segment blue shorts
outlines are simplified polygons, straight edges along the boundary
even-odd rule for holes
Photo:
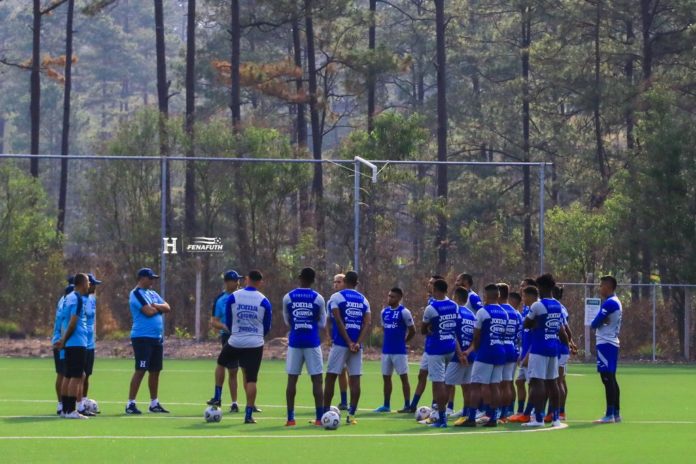
[[[600,373],[615,373],[617,369],[618,358],[619,354],[619,348],[611,344],[605,343],[596,345],[597,357],[597,371]]]
[[[135,371],[140,370],[152,372],[160,372],[163,368],[163,345],[160,339],[145,337],[135,337],[131,339],[135,361]]]

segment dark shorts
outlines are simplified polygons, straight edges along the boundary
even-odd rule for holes
[[[613,345],[606,343],[596,345],[597,359],[597,371],[600,373],[616,373],[619,356],[619,348]]]
[[[254,383],[257,382],[258,374],[262,360],[263,350],[263,346],[254,348],[236,348],[226,344],[223,348],[218,358],[217,363],[223,367],[235,362],[245,371],[246,377],[246,381]]]
[[[83,375],[85,370],[86,352],[86,347],[65,347],[65,367],[64,376],[67,378],[81,378]]]
[[[95,357],[95,350],[93,349],[87,349],[86,351],[85,364],[85,373],[87,376],[91,376],[93,372],[93,369]]]
[[[163,345],[160,339],[144,337],[131,338],[135,361],[135,370],[146,370],[150,372],[157,372],[163,370]]]
[[[60,350],[53,349],[53,353],[55,369],[56,374],[60,375],[64,375],[65,371],[65,359],[61,359],[60,354]]]
[[[229,364],[224,365],[225,368],[230,369],[238,369],[239,367],[239,363],[238,359],[230,360]],[[221,344],[223,350],[225,346],[228,345],[228,341],[231,334],[227,333],[220,336]]]

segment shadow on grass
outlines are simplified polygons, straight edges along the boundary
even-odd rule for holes
[[[50,416],[45,415],[41,416],[29,416],[7,417],[2,419],[2,423],[10,425],[21,424],[37,423],[42,422],[49,422],[58,421],[62,419],[58,416]]]

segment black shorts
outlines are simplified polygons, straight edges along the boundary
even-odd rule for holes
[[[86,347],[65,347],[65,369],[64,376],[67,378],[81,378],[83,375],[85,370],[86,352]]]
[[[238,369],[239,367],[239,363],[238,359],[233,359],[235,360],[230,360],[228,364],[224,365],[225,368],[230,369]],[[220,337],[222,348],[224,348],[227,344],[228,346],[228,341],[230,336],[229,332],[225,334],[222,334]]]
[[[87,349],[86,351],[85,366],[85,373],[87,376],[91,376],[93,372],[93,369],[95,357],[95,351],[92,347],[92,349]]]
[[[252,348],[235,348],[228,344],[223,347],[217,361],[218,365],[225,366],[236,361],[240,367],[245,371],[246,377],[246,381],[254,383],[257,382],[258,375],[263,355],[263,346]]]
[[[61,359],[60,356],[60,350],[53,349],[53,353],[55,369],[56,374],[60,375],[64,375],[65,371],[65,359]]]
[[[160,339],[145,337],[131,338],[134,353],[135,363],[135,370],[146,370],[150,372],[157,372],[162,370],[163,366],[163,345]]]

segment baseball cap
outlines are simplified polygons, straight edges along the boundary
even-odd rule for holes
[[[87,273],[90,285],[98,285],[102,283],[102,281],[97,279],[96,278],[93,273]]]
[[[236,271],[234,270],[229,270],[224,272],[223,278],[225,281],[232,280],[236,281],[240,280],[245,276],[243,276]]]
[[[154,273],[152,269],[148,268],[142,268],[138,270],[137,275],[138,278],[147,277],[151,279],[156,279],[160,277]]]
[[[73,285],[74,283],[74,275],[70,275],[69,277],[68,275],[67,282],[69,285]]]
[[[67,295],[72,292],[73,292],[75,288],[73,284],[69,284],[69,285],[65,287],[64,292],[65,295]]]
[[[314,281],[316,277],[316,273],[314,269],[310,267],[307,267],[302,269],[299,275],[299,278],[304,280],[307,281],[312,282]]]

